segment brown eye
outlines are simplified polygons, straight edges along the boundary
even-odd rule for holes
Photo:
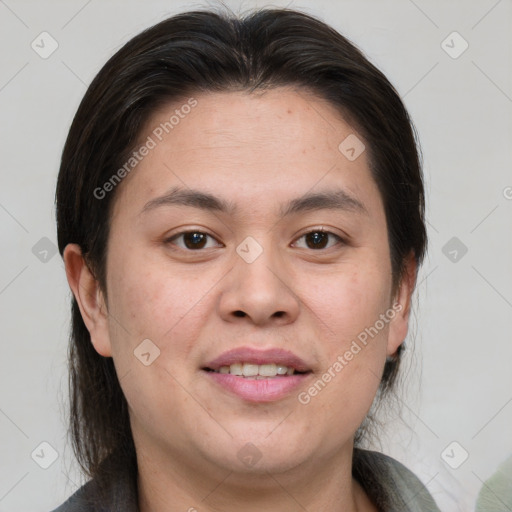
[[[324,232],[316,231],[317,232],[312,232],[305,235],[307,243],[310,248],[324,248],[327,244],[329,238],[328,234]]]
[[[192,249],[203,248],[206,243],[207,236],[203,233],[195,232],[190,232],[183,234],[184,238],[183,238],[186,248]]]
[[[327,248],[331,247],[335,244],[344,241],[339,236],[327,231],[319,230],[315,230],[305,234],[301,236],[298,240],[304,239],[306,247],[305,248],[318,250]],[[335,241],[328,245],[330,238]]]
[[[208,239],[215,240],[215,239],[206,233],[198,231],[187,231],[175,235],[166,241],[169,243],[172,243],[183,249],[192,250],[196,250],[212,247],[212,245],[207,247]],[[176,243],[177,240],[182,240],[182,243]]]

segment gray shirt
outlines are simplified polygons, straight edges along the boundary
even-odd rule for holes
[[[354,449],[353,474],[380,512],[440,512],[432,497],[426,488],[416,476],[403,465],[389,456],[373,451]],[[63,504],[52,512],[139,512],[137,494],[137,483],[133,471],[123,470],[117,470],[115,481],[102,498],[96,481],[91,480],[79,489]]]

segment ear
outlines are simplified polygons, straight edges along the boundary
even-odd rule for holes
[[[111,347],[108,328],[108,314],[105,300],[99,284],[90,270],[86,263],[79,245],[75,244],[68,244],[65,249],[63,255],[68,283],[72,291],[80,309],[83,320],[91,336],[91,341],[96,351],[101,355],[105,357],[111,357]]]
[[[402,344],[406,337],[408,330],[408,325],[411,307],[411,300],[412,294],[415,288],[416,280],[417,263],[412,250],[405,262],[404,272],[393,299],[392,305],[395,315],[390,322],[388,337],[387,354],[389,356],[396,354],[398,347]]]

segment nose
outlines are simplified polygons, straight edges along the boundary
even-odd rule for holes
[[[264,250],[257,259],[249,263],[237,254],[234,255],[235,262],[233,268],[226,277],[221,295],[219,304],[220,314],[223,319],[230,322],[249,322],[259,326],[268,325],[272,326],[285,325],[293,322],[297,318],[300,308],[300,299],[292,288],[291,283],[290,269],[286,267],[286,262],[274,255],[269,245],[265,244]]]

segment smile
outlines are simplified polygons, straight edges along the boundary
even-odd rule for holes
[[[257,379],[270,378],[278,376],[292,375],[296,372],[295,368],[280,364],[272,363],[266,364],[238,363],[219,367],[218,370],[210,370],[217,373],[224,374],[229,374],[238,376],[242,376],[246,378],[253,378]]]

